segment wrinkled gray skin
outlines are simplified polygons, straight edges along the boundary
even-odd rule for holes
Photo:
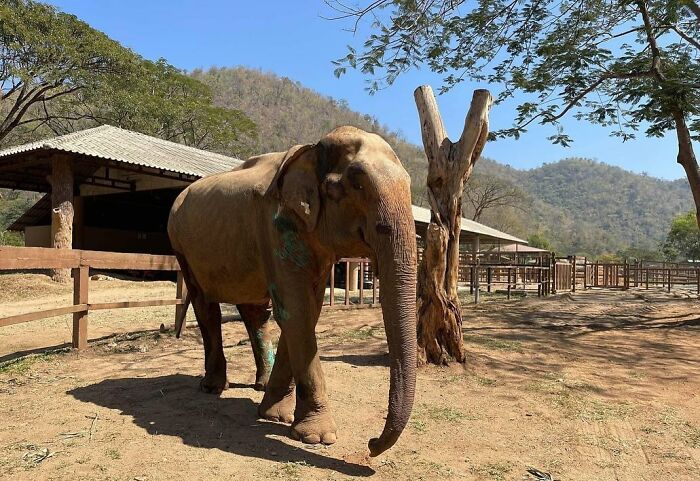
[[[336,441],[336,426],[330,411],[325,383],[318,355],[315,333],[329,273],[335,260],[342,256],[367,256],[377,264],[382,290],[382,309],[390,355],[390,385],[388,414],[382,435],[369,441],[370,455],[378,455],[395,443],[410,417],[414,397],[416,368],[416,256],[415,229],[411,211],[410,179],[391,147],[380,137],[352,127],[338,127],[314,145],[296,146],[286,152],[266,154],[249,159],[238,169],[201,179],[184,190],[173,205],[167,230],[185,277],[204,342],[206,371],[200,387],[205,391],[218,393],[227,387],[226,364],[223,351],[219,302],[237,304],[250,334],[258,369],[257,385],[266,389],[259,410],[260,417],[292,424],[292,436],[305,442],[330,444]],[[274,365],[270,374],[272,352],[266,306],[270,299],[282,332]]]

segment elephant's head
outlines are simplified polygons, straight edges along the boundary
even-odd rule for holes
[[[294,212],[319,241],[337,256],[366,256],[372,259],[381,281],[381,303],[390,355],[390,384],[388,414],[382,435],[369,441],[370,453],[375,456],[390,448],[396,441],[407,424],[414,400],[416,372],[416,236],[411,207],[410,177],[389,145],[379,136],[351,127],[339,127],[314,145],[302,146],[290,151],[274,182],[282,203]]]

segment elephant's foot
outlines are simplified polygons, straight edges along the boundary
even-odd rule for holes
[[[271,421],[287,423],[288,424],[294,422],[294,415],[296,400],[295,391],[293,387],[282,392],[277,391],[269,386],[259,406],[258,411],[260,417]]]
[[[259,370],[256,374],[256,379],[254,387],[254,390],[264,392],[268,383],[270,376],[270,370],[266,369],[261,372]]]
[[[321,443],[327,445],[335,443],[337,439],[337,427],[331,414],[326,408],[318,411],[311,411],[298,421],[294,422],[292,426],[291,433],[292,438],[310,444],[316,444]]]
[[[200,390],[203,392],[213,394],[220,394],[229,387],[225,372],[222,374],[211,374],[213,375],[206,374],[200,382]]]

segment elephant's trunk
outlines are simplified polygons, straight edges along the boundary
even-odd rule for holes
[[[417,363],[416,319],[416,251],[415,228],[410,211],[410,205],[399,209],[399,215],[380,215],[380,218],[393,218],[393,223],[379,221],[376,226],[377,233],[375,250],[380,282],[382,310],[390,357],[390,383],[388,413],[383,431],[380,436],[369,441],[370,456],[377,456],[394,445],[408,422],[414,401]]]

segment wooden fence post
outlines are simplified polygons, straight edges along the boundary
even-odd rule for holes
[[[182,331],[182,327],[186,326],[186,313],[185,311],[187,307],[184,303],[184,300],[187,295],[187,287],[184,282],[184,278],[183,274],[181,270],[177,271],[176,294],[176,299],[183,301],[183,304],[177,304],[175,307],[175,329],[178,334]],[[177,325],[179,319],[182,319],[181,323],[181,327]]]
[[[361,305],[363,304],[364,286],[365,266],[365,262],[361,260],[360,265],[360,274],[359,295],[359,304]]]
[[[73,305],[88,304],[89,280],[89,266],[83,266],[73,269],[74,282]],[[88,348],[87,337],[88,312],[87,308],[83,311],[73,313],[72,347],[80,350]]]
[[[670,267],[668,270],[668,277],[667,292],[671,293],[671,287],[672,281],[671,277],[672,273]]]
[[[512,268],[509,267],[507,270],[508,283],[507,288],[507,299],[510,300],[511,298],[511,280]]]
[[[345,294],[344,305],[347,305],[346,306],[350,304],[349,299],[350,277],[350,262],[346,260],[345,265]]]
[[[334,295],[335,273],[335,271],[336,263],[334,262],[331,269],[330,276],[330,292],[329,305],[332,306],[335,304]]]
[[[378,279],[376,275],[375,266],[373,266],[372,269],[372,303],[373,305],[377,303],[377,295]]]
[[[479,272],[479,268],[478,261],[474,268],[474,303],[477,304],[479,303],[479,293],[480,287]]]

